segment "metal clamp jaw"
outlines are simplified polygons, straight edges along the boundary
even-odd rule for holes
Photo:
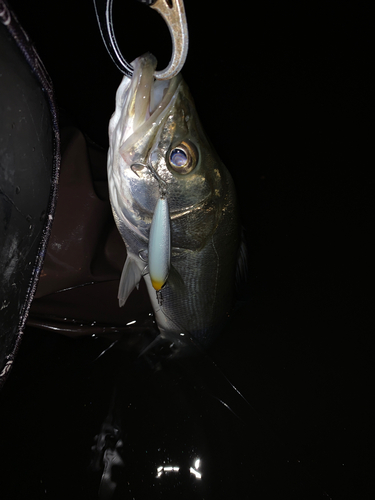
[[[188,46],[188,32],[187,23],[183,0],[137,0],[148,5],[159,13],[166,22],[170,32],[172,40],[172,57],[168,66],[163,71],[155,71],[155,79],[164,80],[170,79],[178,74],[184,65],[187,56]],[[94,0],[94,4],[97,18],[102,37],[107,50],[113,61],[119,70],[126,75],[131,78],[134,72],[133,68],[126,60],[123,56],[118,46],[114,32],[112,16],[112,8],[113,0]]]

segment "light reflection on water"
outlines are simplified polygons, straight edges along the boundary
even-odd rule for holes
[[[199,499],[242,498],[275,498],[283,494],[296,499],[290,492],[296,490],[296,482],[301,485],[303,491],[297,489],[300,498],[321,498],[317,496],[303,496],[306,489],[317,492],[310,479],[300,478],[300,473],[273,435],[246,400],[209,357],[187,335],[174,338],[160,338],[155,330],[151,316],[149,328],[137,328],[138,320],[127,327],[127,334],[116,334],[107,339],[92,337],[73,339],[54,334],[31,331],[19,356],[21,372],[17,380],[17,368],[4,393],[3,407],[12,408],[16,397],[18,407],[8,420],[3,415],[0,423],[7,431],[2,454],[8,457],[3,469],[5,479],[2,483],[3,498],[26,498],[34,493],[36,499],[43,485],[43,499],[71,498],[109,500],[121,498],[150,499],[174,498]],[[24,476],[23,482],[19,482],[12,463],[17,463]]]
[[[122,498],[131,493],[136,498],[162,498],[173,493],[176,498],[194,498],[207,499],[256,497],[263,494],[264,481],[272,483],[266,489],[276,488],[275,493],[288,492],[291,472],[281,447],[240,392],[230,382],[205,352],[201,350],[189,336],[165,337],[149,335],[148,339],[136,333],[139,341],[118,342],[113,350],[108,350],[98,363],[103,362],[105,356],[122,353],[117,362],[118,369],[112,388],[112,396],[108,411],[95,441],[91,458],[90,471],[98,486],[99,500],[108,500]]]

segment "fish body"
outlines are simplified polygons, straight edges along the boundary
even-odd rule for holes
[[[132,80],[124,76],[116,95],[116,108],[109,125],[108,179],[111,203],[115,221],[127,248],[127,257],[119,286],[119,301],[122,306],[131,292],[144,277],[160,334],[189,334],[207,346],[220,329],[232,306],[236,268],[239,246],[239,227],[235,191],[232,178],[207,139],[200,123],[189,89],[180,74],[169,81],[155,81],[153,75],[157,60],[149,53],[133,61],[134,73]],[[154,277],[160,268],[160,278]]]

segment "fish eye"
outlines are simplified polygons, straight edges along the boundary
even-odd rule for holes
[[[186,141],[182,141],[179,145],[175,147],[170,151],[169,158],[169,163],[172,169],[176,172],[182,174],[187,174],[191,172],[195,167],[197,163],[198,157],[198,153],[195,147],[192,143]]]

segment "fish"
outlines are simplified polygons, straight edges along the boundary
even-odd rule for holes
[[[141,279],[145,281],[160,335],[189,335],[202,346],[209,346],[219,333],[230,313],[233,303],[237,263],[241,247],[239,216],[234,181],[206,136],[199,119],[189,88],[180,74],[169,80],[156,80],[153,75],[158,61],[152,54],[147,53],[133,61],[134,73],[132,78],[124,76],[116,93],[115,110],[109,122],[109,148],[107,160],[109,194],[114,219],[126,246],[127,256],[120,280],[118,296],[120,306],[124,305],[131,292],[138,286]]]

